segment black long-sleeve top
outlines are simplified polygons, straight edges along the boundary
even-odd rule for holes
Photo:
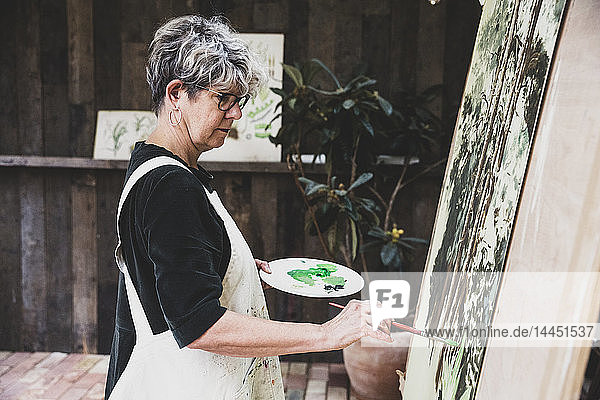
[[[202,168],[190,168],[192,174],[178,166],[169,165],[157,168],[144,176],[135,184],[122,209],[119,224],[123,256],[153,333],[157,334],[170,329],[180,348],[188,345],[209,329],[226,311],[218,300],[222,292],[222,284],[231,254],[230,242],[223,223],[207,197],[203,187],[212,192],[211,181],[213,176]],[[107,399],[128,362],[136,340],[134,327],[126,292],[123,273],[119,273],[119,278],[115,325],[105,395]],[[187,165],[183,160],[164,148],[139,141],[133,150],[126,175],[126,180],[137,167],[147,160],[159,156],[169,156]]]

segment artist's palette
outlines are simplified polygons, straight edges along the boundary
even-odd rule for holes
[[[269,274],[261,270],[259,272],[261,279],[274,288],[289,293],[307,297],[320,297],[324,298],[348,296],[361,290],[364,284],[362,277],[355,271],[342,265],[328,261],[308,258],[285,258],[268,262],[273,273]]]

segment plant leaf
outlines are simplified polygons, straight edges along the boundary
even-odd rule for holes
[[[354,100],[350,99],[346,99],[342,104],[343,108],[347,110],[351,108],[356,104]]]
[[[341,199],[340,199],[345,208],[345,209],[349,211],[349,213],[353,213],[354,211],[352,203],[350,199],[346,196],[341,196]]]
[[[358,90],[364,87],[373,85],[378,82],[377,81],[373,79],[368,79],[362,82],[361,82],[357,85],[356,86],[355,90]]]
[[[294,110],[297,99],[298,98],[292,98],[288,100],[288,104],[291,109]]]
[[[355,77],[350,81],[348,82],[344,88],[345,91],[350,90],[353,85],[357,82],[358,82],[365,77],[363,75],[359,75]]]
[[[316,186],[321,185],[319,183],[304,177],[299,177],[298,179],[301,183],[305,184],[305,194],[312,191],[312,189]],[[323,185],[323,186],[327,187],[324,185]]]
[[[331,186],[332,188],[336,188],[337,186],[336,187],[337,181],[337,176],[332,176],[331,181]]]
[[[429,241],[419,238],[407,237],[402,239],[404,241],[416,243],[425,245],[429,245]]]
[[[377,226],[373,228],[367,233],[367,235],[380,239],[386,240],[389,238],[388,237],[383,229]]]
[[[286,73],[294,82],[296,86],[303,86],[303,78],[301,73],[299,69],[293,66],[285,64],[282,64],[283,68]]]
[[[361,174],[352,184],[347,190],[348,192],[357,187],[369,181],[369,180],[373,178],[373,173],[369,172],[368,172]]]
[[[329,91],[316,88],[314,86],[308,85],[305,87],[310,90],[314,91],[320,94],[331,96],[335,96],[339,94],[340,94],[340,92],[334,91]]]
[[[353,260],[356,258],[357,246],[358,248],[357,228],[355,223],[351,218],[350,221],[350,227],[352,242],[352,258]]]
[[[387,242],[382,248],[380,252],[380,257],[383,264],[388,267],[393,267],[397,268],[401,265],[402,261],[400,252],[397,246],[391,242]]]
[[[311,185],[310,189],[305,191],[305,194],[307,197],[312,195],[318,192],[323,190],[327,192],[328,188],[326,185],[322,184],[317,184],[312,186]]]
[[[336,254],[337,234],[337,224],[333,224],[329,230],[327,232],[327,242],[329,250],[332,254]]]
[[[287,93],[283,90],[281,88],[271,87],[270,90],[276,94],[284,98],[287,96]]]
[[[406,243],[402,240],[400,240],[396,243],[399,245],[407,248],[411,250],[415,250],[415,247],[410,245]]]
[[[369,133],[372,136],[374,136],[374,131],[373,127],[369,121],[367,116],[363,113],[361,113],[357,115],[357,117],[365,128]]]
[[[377,98],[381,107],[386,115],[389,116],[393,113],[393,106],[386,100],[382,97],[381,96],[377,96]]]
[[[377,249],[378,250],[380,250],[382,246],[382,242],[380,241],[371,241],[360,246],[359,252],[365,252]]]
[[[330,75],[330,76],[335,83],[337,87],[341,89],[342,87],[338,79],[337,78],[329,68],[320,60],[316,58],[314,58],[310,61],[317,64]]]

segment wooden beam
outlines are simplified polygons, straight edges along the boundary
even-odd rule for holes
[[[96,110],[113,110],[121,108],[120,100],[121,86],[121,38],[120,5],[121,1],[117,0],[104,0],[100,1],[94,1],[93,19],[94,33],[94,54],[95,70],[94,74],[95,84],[94,95],[95,93],[95,104]],[[164,4],[165,2],[161,0],[156,3]]]
[[[93,0],[67,0],[68,50],[68,62],[70,117],[70,155],[88,157],[93,154],[95,120],[94,97],[94,74],[93,9]]]
[[[421,2],[409,1],[403,1],[399,2],[394,2],[391,8],[390,25],[391,38],[389,42],[393,44],[390,49],[390,64],[388,70],[390,74],[390,80],[392,92],[392,100],[394,95],[403,90],[410,91],[415,89],[417,49],[417,41],[419,22],[419,11]]]
[[[0,167],[21,167],[54,168],[91,169],[126,169],[129,161],[121,160],[103,160],[75,157],[49,157],[31,156],[7,155],[5,156],[0,156]],[[287,164],[278,162],[199,162],[203,167],[212,172],[245,172],[266,173],[289,174]],[[325,174],[325,170],[323,165],[317,165],[313,166],[305,164],[304,167],[305,171],[312,174]]]
[[[349,0],[344,2],[343,7],[339,7],[336,11],[335,16],[335,33],[332,39],[334,45],[335,73],[343,85],[353,78],[353,73],[361,60],[365,59],[364,54],[364,46],[370,46],[374,43],[365,44],[363,41],[363,31],[362,14],[363,8],[360,0]]]
[[[21,263],[21,235],[19,187],[19,176],[12,171],[4,169],[0,169],[0,211],[0,294],[0,318],[3,322],[0,331],[0,345],[4,349],[22,349],[22,340],[21,329],[23,316],[22,312]]]
[[[72,183],[72,243],[73,309],[73,352],[93,353],[97,352],[97,296],[98,286],[96,224],[97,209],[96,200],[96,176],[86,172],[76,174]]]
[[[335,49],[336,19],[337,3],[332,0],[308,0],[308,58],[318,58],[333,71],[335,71]],[[335,86],[329,77],[324,74],[317,80],[324,85],[325,89],[335,89]]]
[[[17,47],[16,40],[17,30],[16,28],[17,20],[14,16],[19,14],[18,2],[8,2],[3,7],[3,11],[0,15],[0,36],[2,39],[3,47],[0,53],[0,92],[4,94],[0,99],[0,126],[2,126],[2,134],[0,134],[0,154],[12,154],[20,152],[19,145],[19,131],[18,127],[19,119],[14,117],[18,115],[18,102],[14,100],[18,98],[18,85],[16,81],[17,75]]]
[[[124,181],[125,171],[95,171],[97,178],[96,194],[97,208],[97,222],[98,282],[98,302],[97,306],[98,320],[98,352],[105,354],[110,353],[113,336],[119,272],[114,259],[114,250],[117,242],[116,227],[116,214],[117,204]]]
[[[151,110],[151,96],[149,88],[145,78],[145,61],[147,54],[147,44],[142,42],[122,42],[122,51],[121,58],[122,62],[121,69],[121,107],[125,110]]]
[[[47,275],[45,253],[45,245],[44,180],[42,176],[31,171],[20,171],[19,175],[21,228],[21,281],[23,324],[22,328],[23,342],[23,349],[27,351],[33,351],[45,349],[47,326],[47,305],[46,301],[47,285]]]
[[[31,351],[45,348],[46,321],[46,277],[44,211],[44,181],[42,176],[34,174],[33,171],[19,171],[18,189],[20,201],[21,265],[22,325],[21,329],[23,349]],[[26,16],[26,22],[16,24],[17,52],[17,62],[18,68],[16,77],[17,91],[19,138],[20,154],[43,155],[44,150],[42,126],[42,90],[40,64],[40,10],[36,1],[26,0],[18,3],[18,15]]]
[[[43,17],[40,24],[40,28],[43,33],[40,37],[41,59],[42,103],[44,147],[44,155],[51,156],[70,156],[69,143],[69,119],[68,74],[68,53],[66,1],[42,0],[39,3],[40,12]]]
[[[18,3],[17,15],[24,16],[24,21],[16,24],[17,69],[15,79],[17,90],[17,116],[19,125],[19,148],[21,154],[32,155],[43,155],[44,148],[42,126],[42,90],[40,64],[40,11],[36,1],[32,0],[23,0]]]
[[[73,288],[71,256],[72,236],[71,191],[71,179],[72,171],[56,169],[44,172],[43,176],[45,183],[45,218],[44,222],[46,245],[46,272],[47,310],[48,318],[47,323],[46,346],[45,350],[68,352],[72,350],[72,323],[73,309],[72,300]]]
[[[418,31],[417,46],[416,75],[416,89],[419,93],[431,85],[443,83],[445,54],[444,49],[445,44],[446,14],[446,1],[433,6],[428,1],[421,1],[420,5]],[[442,114],[442,98],[438,97],[429,104],[429,109],[437,116],[441,118]]]

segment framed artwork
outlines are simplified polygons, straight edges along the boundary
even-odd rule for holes
[[[278,162],[281,158],[281,150],[269,142],[269,136],[277,132],[281,124],[280,119],[271,122],[275,115],[274,108],[281,98],[271,91],[270,87],[282,88],[283,73],[284,34],[272,34],[252,33],[254,34],[239,34],[259,56],[268,67],[269,81],[256,97],[248,102],[244,108],[242,118],[235,122],[223,146],[203,153],[200,157],[200,161],[231,161],[246,162],[259,161],[264,162],[273,161]],[[94,151],[94,159],[115,159],[128,160],[134,145],[137,141],[145,140],[156,125],[156,118],[151,111],[109,110],[98,111]]]
[[[281,119],[271,122],[275,115],[275,107],[281,98],[270,90],[269,87],[282,87],[283,77],[283,60],[284,34],[250,34],[244,33],[239,35],[249,44],[250,48],[257,52],[269,69],[269,82],[268,87],[263,88],[259,94],[245,106],[242,118],[235,122],[223,146],[204,153],[200,156],[200,161],[272,161],[277,162],[281,161],[281,149],[272,144],[268,137],[277,133],[281,125]]]
[[[146,139],[150,133],[156,126],[157,120],[153,112],[149,111],[123,111],[103,110],[98,112],[97,118],[94,154],[94,159],[113,159],[128,160],[133,149],[135,143]]]
[[[414,324],[417,329],[454,328],[468,329],[491,325],[501,274],[489,274],[495,279],[483,280],[470,279],[468,272],[504,272],[506,256],[538,119],[538,115],[565,6],[565,0],[485,0],[470,68],[459,113],[439,203]],[[485,350],[477,338],[450,337],[461,345],[455,348],[440,345],[415,336],[408,359],[403,396],[406,400],[418,399],[467,400],[475,397]],[[440,276],[449,277],[453,274],[434,274],[434,272],[467,272],[467,274],[455,274],[456,278],[435,279]]]

